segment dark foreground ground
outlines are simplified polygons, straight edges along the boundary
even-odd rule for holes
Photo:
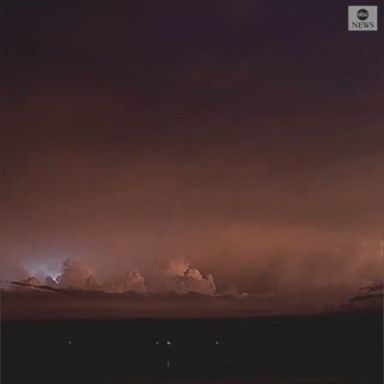
[[[288,383],[353,383],[370,384],[382,382],[382,315],[380,311],[330,314],[317,316],[302,316],[224,319],[140,319],[117,321],[8,321],[2,323],[2,383],[146,383],[209,383],[228,384],[257,383],[261,384]]]

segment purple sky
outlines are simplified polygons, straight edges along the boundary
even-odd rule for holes
[[[5,0],[3,7],[3,43],[2,214],[0,278],[17,278],[31,272],[35,264],[56,270],[68,256],[89,263],[101,274],[107,275],[126,268],[137,268],[149,278],[172,260],[184,258],[204,273],[213,273],[218,290],[236,289],[252,293],[357,288],[381,278],[383,105],[383,22],[380,10],[379,32],[347,32],[347,2],[343,1],[114,1],[47,1]]]

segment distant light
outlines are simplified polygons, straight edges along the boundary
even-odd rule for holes
[[[172,345],[171,341],[166,341],[167,346],[168,345]]]
[[[40,279],[44,279],[48,277],[52,278],[56,283],[62,272],[61,268],[61,263],[57,259],[53,263],[49,262],[39,259],[41,260],[30,260],[23,263],[23,266],[26,270],[30,276],[34,276]]]
[[[170,368],[171,363],[170,363],[169,359],[166,364],[167,368]]]
[[[158,345],[160,344],[159,341],[156,341],[155,344]]]
[[[218,339],[215,343],[217,346],[219,343]]]
[[[69,339],[68,344],[71,345],[72,343],[71,339],[70,341]]]

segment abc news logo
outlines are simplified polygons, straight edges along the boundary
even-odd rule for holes
[[[348,31],[378,31],[377,24],[377,6],[348,6]]]

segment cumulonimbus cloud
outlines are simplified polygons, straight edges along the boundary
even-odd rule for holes
[[[182,259],[171,262],[166,274],[166,290],[182,294],[192,292],[203,294],[213,295],[216,291],[216,287],[213,276],[210,274],[205,276],[196,268],[190,267],[189,263]]]

